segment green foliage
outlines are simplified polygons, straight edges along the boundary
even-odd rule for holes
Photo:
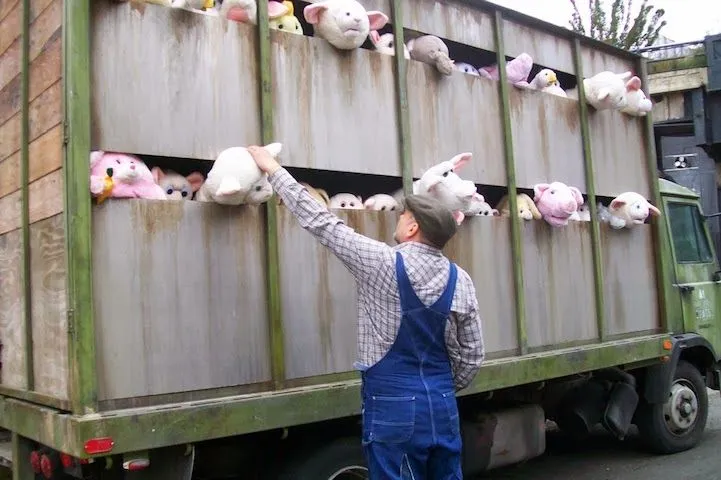
[[[575,0],[569,0],[573,7],[572,17],[569,22],[573,31],[593,38],[626,50],[645,47],[653,44],[658,37],[661,30],[668,22],[660,20],[666,12],[662,9],[657,9],[652,5],[648,5],[648,0],[643,0],[637,15],[632,19],[633,4],[635,0],[613,0],[610,12],[602,4],[602,0],[588,0],[588,9],[590,13],[590,24],[587,30]],[[608,22],[607,15],[611,17]]]

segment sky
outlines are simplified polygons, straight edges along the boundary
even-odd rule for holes
[[[721,0],[650,0],[649,4],[666,11],[663,19],[667,21],[667,25],[661,30],[661,35],[669,38],[675,42],[681,42],[702,40],[705,35],[721,33]],[[495,3],[554,24],[560,25],[568,28],[573,9],[569,0],[489,0]],[[588,2],[584,0],[576,0],[583,16],[583,8],[588,6]],[[642,0],[636,0],[633,5],[634,12],[638,11]],[[586,16],[583,25],[588,25]]]

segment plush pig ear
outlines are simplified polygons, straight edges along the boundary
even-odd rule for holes
[[[579,189],[573,186],[569,187],[578,205],[583,205],[584,201],[581,193]]]
[[[159,184],[165,176],[165,175],[161,168],[156,166],[152,168],[151,172],[155,183]]]
[[[627,71],[621,74],[616,74],[622,79],[620,80],[625,80],[623,81],[630,79],[633,75],[631,71]]]
[[[273,157],[277,157],[280,153],[282,149],[282,145],[283,144],[275,142],[277,143],[272,143],[265,146],[264,147]]]
[[[473,195],[473,199],[479,202],[485,202],[485,199],[482,194],[476,193]]]
[[[661,214],[660,210],[656,207],[650,204],[649,205],[649,210],[652,214],[656,216],[660,216]]]
[[[492,215],[495,216],[500,216],[500,214],[498,210],[496,209],[492,209]]]
[[[370,25],[370,30],[378,30],[382,28],[386,25],[388,21],[388,17],[383,13],[379,11],[368,11],[367,13]]]
[[[102,151],[92,151],[90,155],[90,168],[92,168],[102,159],[106,152]]]
[[[193,172],[187,176],[186,179],[190,185],[193,192],[197,192],[202,185],[204,181],[203,175],[199,172]]]
[[[371,41],[374,45],[377,45],[380,40],[380,35],[377,30],[371,30],[369,33],[369,37]]]
[[[450,161],[454,165],[453,169],[454,171],[458,170],[471,160],[473,153],[467,152],[465,153],[459,154],[453,157]]]
[[[621,199],[613,199],[610,204],[610,208],[614,209],[618,209],[625,205],[626,203],[626,201]]]
[[[307,5],[303,10],[305,20],[310,24],[316,24],[319,22],[321,13],[328,8],[328,1],[323,1]]]
[[[534,192],[534,197],[533,201],[536,202],[545,191],[549,188],[550,188],[550,184],[546,183],[540,183],[542,184],[537,184],[533,186]]]
[[[268,4],[268,18],[273,19],[278,18],[289,14],[290,12],[289,8],[282,3],[275,1],[270,1]]]
[[[641,87],[641,81],[639,77],[635,76],[634,75],[626,84],[626,89],[630,91],[635,90],[639,90]]]
[[[364,203],[364,207],[367,209],[368,209],[372,208],[375,203],[375,199],[371,197],[372,198],[368,198]]]

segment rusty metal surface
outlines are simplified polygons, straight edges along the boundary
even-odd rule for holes
[[[405,0],[403,7],[403,24],[408,29],[424,33],[431,34],[450,40],[494,52],[493,23],[493,17],[489,12],[471,8],[458,2],[454,2],[427,0]]]
[[[263,253],[262,207],[231,207],[187,201],[124,200],[117,202],[110,201],[94,208],[93,236],[96,336],[100,400],[205,389],[267,381],[270,375]]]
[[[588,78],[604,70],[609,70],[618,73],[622,73],[626,71],[636,71],[636,67],[632,58],[624,58],[583,45],[581,49],[581,55],[584,77]]]

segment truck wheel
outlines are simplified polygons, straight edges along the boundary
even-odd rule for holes
[[[307,454],[288,465],[280,476],[279,480],[367,480],[369,476],[361,444],[360,438],[342,438],[328,445]]]
[[[637,426],[646,445],[656,453],[665,454],[675,453],[691,449],[699,443],[707,422],[708,412],[708,400],[705,382],[699,371],[690,363],[680,359],[676,368],[667,401],[659,404],[649,404],[644,402],[639,407]]]

